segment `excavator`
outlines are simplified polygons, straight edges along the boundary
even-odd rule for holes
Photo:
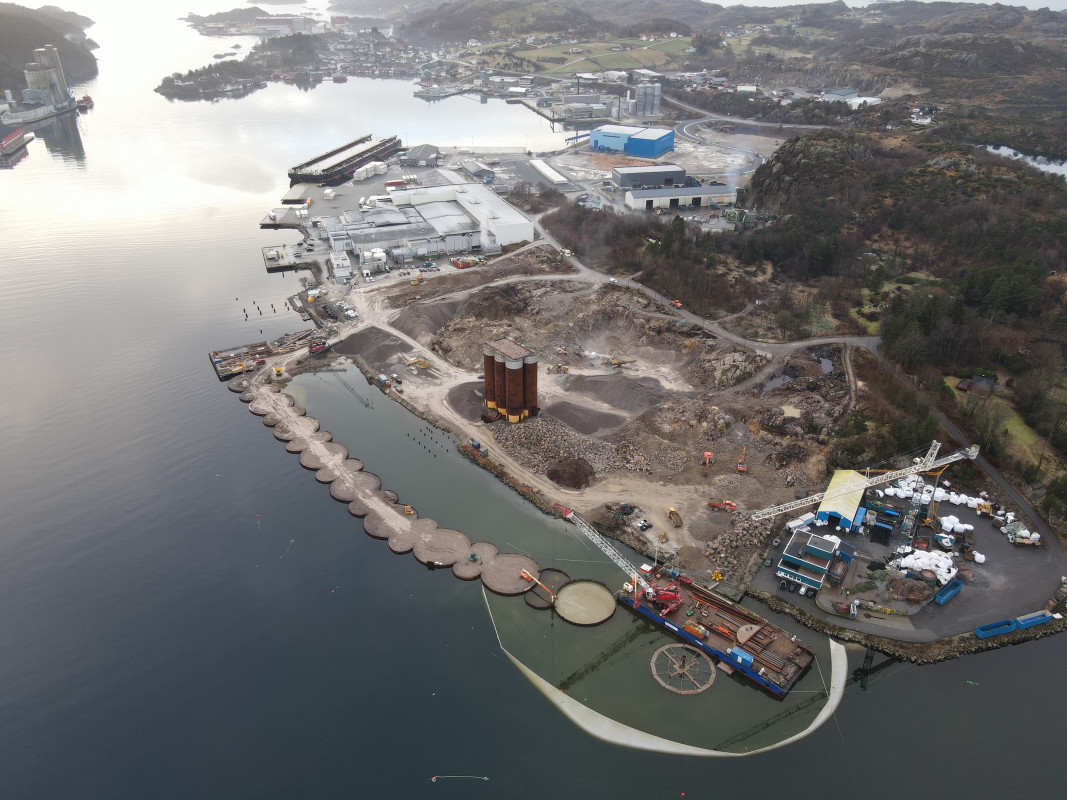
[[[410,282],[410,285],[415,286],[420,285],[423,281],[423,275],[421,271],[419,271]]]
[[[714,464],[715,460],[714,453],[709,451],[705,451],[703,455],[702,461],[704,469],[704,476],[706,477],[708,474],[710,465]]]
[[[405,366],[410,366],[414,365],[420,369],[424,369],[428,368],[429,364],[428,360],[421,358],[416,357],[409,360],[410,361],[405,362]]]
[[[747,471],[746,459],[747,455],[747,444],[743,449],[742,454],[737,464],[737,471],[741,473],[746,473]]]

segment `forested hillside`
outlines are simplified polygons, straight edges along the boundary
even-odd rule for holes
[[[72,82],[86,81],[97,74],[96,60],[90,50],[93,44],[85,35],[83,26],[91,24],[91,20],[51,7],[33,10],[10,3],[0,3],[0,89],[9,89],[17,95],[26,86],[24,74],[25,64],[33,60],[33,50],[51,43],[58,48],[65,72]]]

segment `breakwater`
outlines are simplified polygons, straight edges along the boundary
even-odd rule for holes
[[[541,574],[539,565],[526,555],[501,552],[490,542],[473,542],[462,532],[438,527],[434,520],[420,517],[413,506],[401,503],[396,493],[382,488],[380,477],[364,469],[361,460],[351,457],[344,445],[333,441],[330,432],[320,430],[319,423],[276,385],[249,376],[238,376],[228,382],[228,388],[273,430],[274,437],[285,444],[287,452],[297,455],[301,466],[315,473],[316,481],[328,485],[331,498],[347,504],[350,515],[363,519],[363,530],[373,538],[386,541],[391,551],[397,554],[412,553],[420,563],[432,569],[451,568],[455,577],[469,581],[479,579],[489,591],[506,596],[522,594],[535,585],[522,576],[523,570],[536,578]]]

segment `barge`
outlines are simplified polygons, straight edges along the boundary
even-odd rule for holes
[[[639,587],[629,583],[615,596],[618,603],[717,660],[719,669],[729,674],[738,673],[778,697],[785,697],[815,660],[814,652],[800,640],[743,607],[714,592],[702,588],[683,575],[660,589],[653,581],[642,597]]]
[[[397,153],[401,148],[401,142],[396,136],[380,139],[373,139],[371,135],[366,135],[291,168],[288,173],[291,184],[306,183],[326,186],[339,184],[351,179],[356,170],[373,161],[384,161]]]
[[[314,348],[313,335],[317,332],[313,329],[307,329],[287,334],[276,340],[256,343],[209,352],[209,357],[218,378],[222,381],[228,380],[236,375],[255,371],[264,365],[267,358],[278,355],[290,353],[310,343]]]

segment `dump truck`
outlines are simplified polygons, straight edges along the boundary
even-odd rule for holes
[[[681,527],[683,523],[680,515],[674,507],[667,508],[667,514],[671,521],[675,527]]]
[[[717,511],[725,511],[729,512],[736,511],[737,507],[735,502],[725,499],[708,500],[708,506]]]

